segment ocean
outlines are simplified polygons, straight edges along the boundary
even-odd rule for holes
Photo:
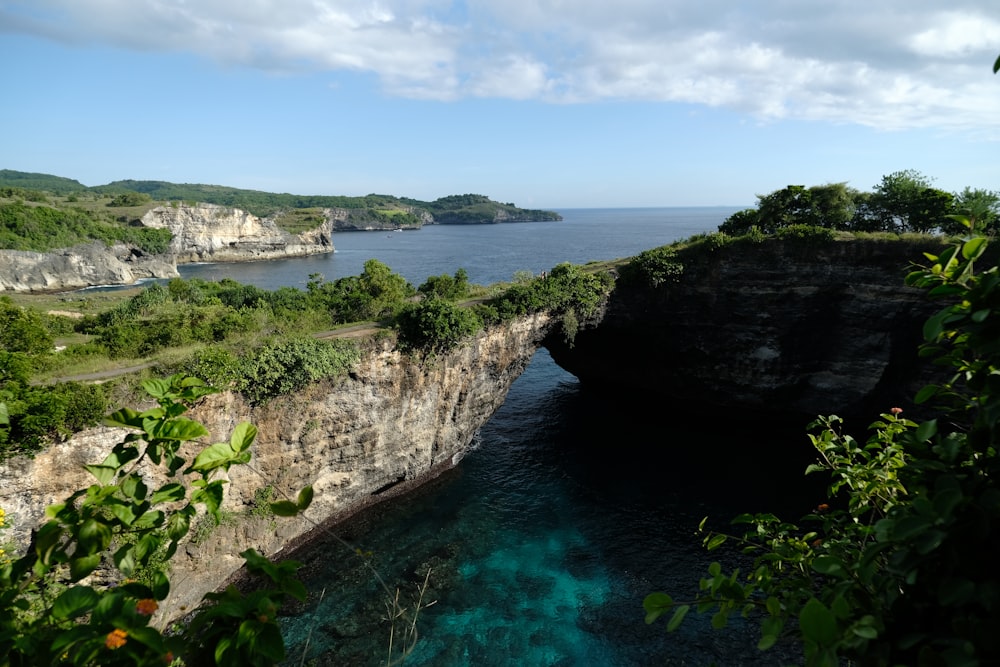
[[[430,573],[417,624],[419,639],[404,665],[454,665],[776,665],[774,652],[757,653],[757,631],[737,617],[725,632],[712,631],[708,616],[691,615],[678,632],[667,635],[663,622],[646,626],[641,602],[647,593],[664,590],[678,599],[694,596],[711,560],[741,564],[733,551],[705,552],[696,528],[703,518],[723,529],[741,511],[788,511],[795,519],[809,508],[797,485],[781,481],[802,475],[799,461],[762,461],[754,452],[764,438],[792,438],[808,449],[802,425],[775,424],[761,433],[724,414],[693,420],[647,397],[586,387],[556,365],[543,348],[513,386],[503,407],[478,433],[472,449],[458,467],[406,497],[386,502],[352,519],[299,555],[310,598],[282,619],[291,665],[384,665],[399,633],[386,620],[389,591],[410,608],[429,568]],[[285,285],[303,287],[312,273],[331,279],[360,272],[366,259],[377,258],[418,286],[427,277],[465,269],[474,284],[510,280],[517,270],[538,273],[566,260],[575,263],[619,258],[715,228],[737,208],[562,209],[563,222],[426,227],[418,231],[335,233],[336,253],[327,256],[243,264],[187,265],[181,275],[215,280],[225,277],[271,289]]]

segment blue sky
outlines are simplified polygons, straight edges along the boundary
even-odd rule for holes
[[[867,191],[894,170],[917,169],[943,190],[1000,189],[1000,78],[990,70],[1000,50],[1000,11],[988,0],[825,0],[686,0],[212,0],[0,0],[1,168],[57,174],[95,185],[128,178],[216,184],[292,193],[360,195],[374,192],[426,199],[470,191],[528,207],[753,205],[756,196],[793,184],[842,182]]]

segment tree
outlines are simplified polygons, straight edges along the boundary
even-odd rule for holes
[[[855,213],[857,199],[860,193],[843,183],[834,183],[808,187],[800,185],[790,185],[766,195],[758,195],[758,208],[738,212],[730,217],[719,227],[719,231],[732,235],[746,234],[754,227],[765,233],[773,233],[780,229],[796,225],[816,226],[834,229],[847,229]]]
[[[744,209],[733,214],[726,219],[719,227],[719,231],[731,236],[741,236],[747,234],[754,228],[759,228],[760,222],[760,216],[757,209]]]
[[[975,230],[984,233],[993,233],[1000,217],[1000,192],[978,189],[966,188],[954,196],[954,208],[958,214],[967,217],[972,223]],[[955,225],[949,225],[948,232],[961,232]]]
[[[871,219],[857,221],[855,226],[862,229],[875,229],[883,231],[905,231],[930,232],[948,223],[946,217],[952,212],[952,197],[949,193],[933,188],[929,179],[918,171],[912,170],[904,170],[883,176],[881,183],[875,187],[869,200],[861,212]]]

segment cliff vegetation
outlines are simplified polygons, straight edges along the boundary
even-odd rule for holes
[[[520,282],[483,287],[469,284],[465,272],[431,277],[416,288],[378,260],[368,260],[361,274],[328,281],[314,273],[305,290],[287,287],[271,291],[225,279],[218,282],[176,279],[143,288],[116,302],[92,302],[90,297],[66,297],[54,315],[0,296],[0,402],[6,402],[10,427],[0,444],[0,457],[33,452],[99,420],[116,385],[66,384],[65,379],[94,379],[117,375],[116,368],[141,368],[160,373],[183,371],[238,392],[255,405],[299,389],[312,382],[344,374],[359,357],[358,342],[352,331],[393,337],[400,349],[422,357],[444,353],[488,327],[544,312],[558,319],[567,340],[575,335],[579,320],[594,316],[614,284],[608,273],[562,263],[545,276],[522,276]]]

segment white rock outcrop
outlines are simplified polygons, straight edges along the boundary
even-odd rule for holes
[[[153,256],[135,247],[119,243],[109,246],[99,242],[48,252],[0,250],[0,292],[56,292],[100,285],[129,285],[143,279],[178,277],[176,265],[181,263],[207,261],[218,262],[265,260],[333,252],[332,233],[335,221],[329,216],[319,227],[297,235],[282,230],[271,220],[257,217],[242,210],[209,204],[187,205],[155,207],[143,216],[141,223],[148,227],[169,229],[173,235],[169,253]]]
[[[282,230],[272,220],[258,217],[240,209],[208,204],[189,205],[179,204],[175,206],[163,206],[152,209],[141,218],[143,226],[169,229],[173,235],[170,251],[178,263],[205,261],[241,261],[301,256],[330,252],[334,249],[331,236],[333,225],[329,219],[316,229],[297,235]]]
[[[0,250],[0,292],[63,291],[99,285],[130,284],[149,278],[172,278],[178,275],[173,258],[159,255],[149,255],[134,247],[121,244],[107,246],[99,241],[91,244],[46,253],[26,251]]]

